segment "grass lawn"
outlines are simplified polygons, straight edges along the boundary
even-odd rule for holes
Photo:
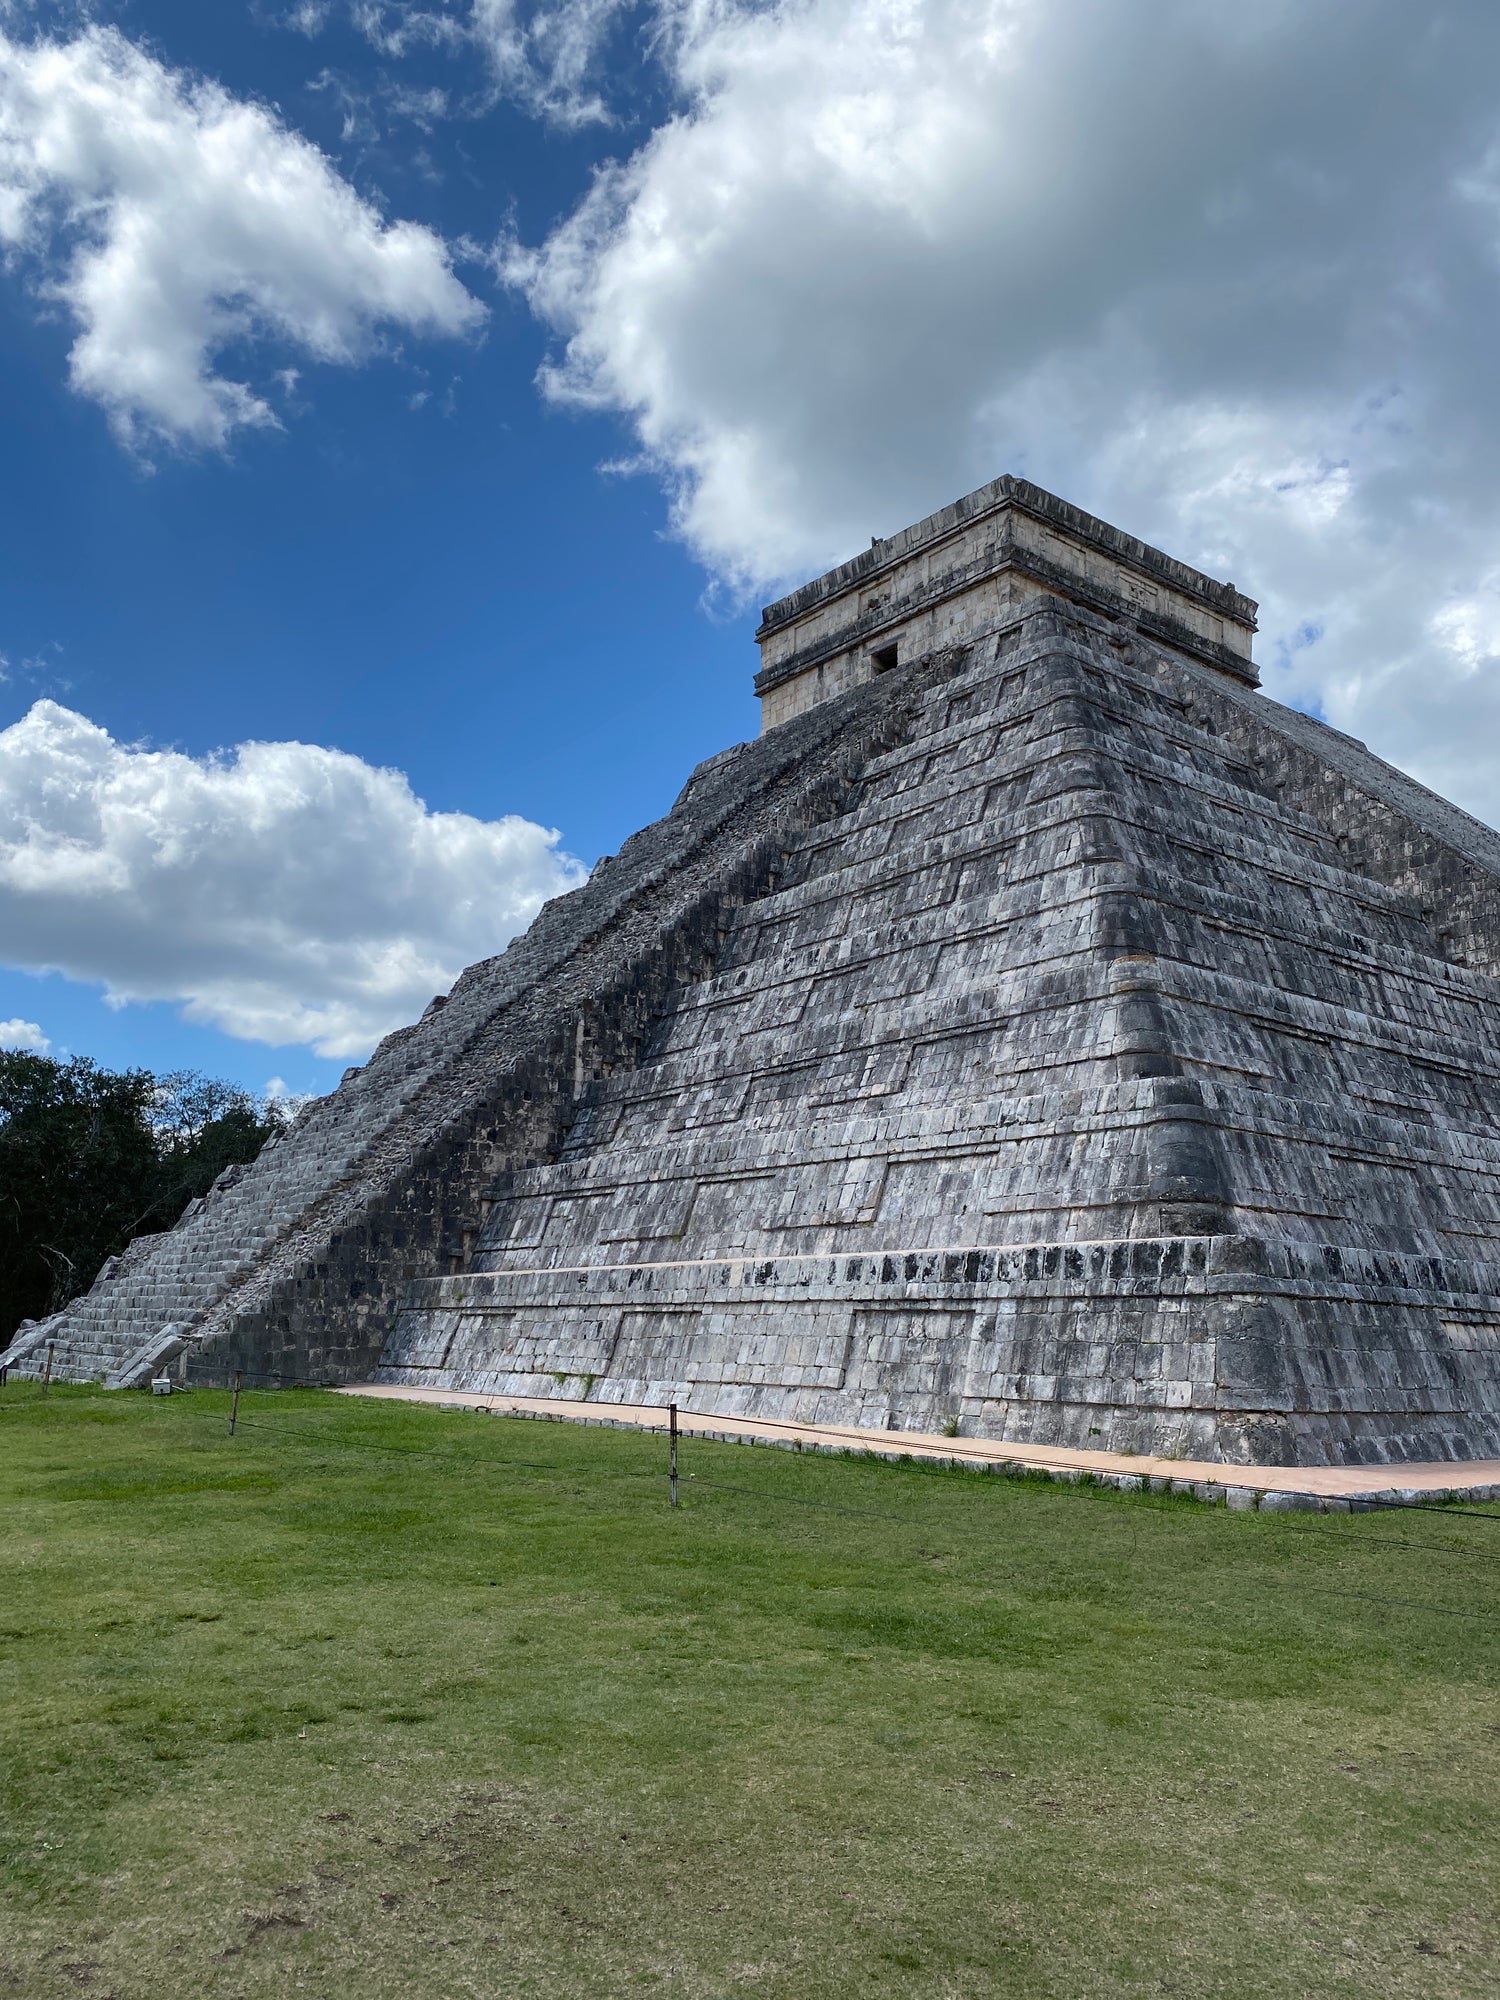
[[[247,1396],[231,1441],[221,1394],[165,1398],[12,1384],[0,1390],[0,1994],[154,2000],[261,1995],[879,1995],[1486,1996],[1500,1986],[1500,1510],[1269,1517],[983,1475],[684,1442],[682,1509],[668,1510],[661,1438],[288,1393]]]

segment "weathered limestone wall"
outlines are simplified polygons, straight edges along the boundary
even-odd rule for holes
[[[1227,685],[1222,677],[1162,654],[1157,671],[1171,674],[1181,693],[1209,725],[1240,746],[1270,795],[1328,825],[1343,865],[1400,890],[1411,898],[1446,961],[1491,975],[1500,974],[1500,834],[1368,751],[1364,744],[1320,722]]]
[[[660,1404],[722,1413],[971,1435],[1266,1464],[1493,1457],[1497,1428],[1494,1316],[1500,1266],[1433,1266],[1426,1260],[1221,1236],[633,1265],[451,1277],[418,1287],[376,1379],[495,1393]]]

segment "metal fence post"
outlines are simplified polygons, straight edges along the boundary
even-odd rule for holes
[[[238,1405],[240,1394],[242,1375],[242,1371],[237,1369],[234,1376],[231,1411],[228,1426],[228,1434],[232,1437],[235,1433]]]
[[[670,1430],[670,1505],[675,1508],[679,1506],[678,1483],[678,1415],[677,1406],[674,1402],[669,1408]]]

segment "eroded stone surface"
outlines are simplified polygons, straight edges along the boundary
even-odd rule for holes
[[[773,889],[736,910],[711,975],[685,988],[642,1064],[590,1091],[558,1162],[507,1176],[468,1272],[415,1288],[380,1378],[536,1395],[553,1383],[575,1395],[897,1427],[1259,1461],[1490,1455],[1500,1437],[1495,1363],[1500,1084],[1494,980],[1446,956],[1413,874],[1413,846],[1438,859],[1433,830],[1409,828],[1401,887],[1348,866],[1360,816],[1392,811],[1372,785],[1384,768],[1345,738],[1348,769],[1310,783],[1303,745],[1330,736],[1212,673],[1076,611],[1033,606],[926,694],[907,738],[868,763],[845,811],[799,836]],[[1446,847],[1443,863],[1492,914],[1493,879]]]

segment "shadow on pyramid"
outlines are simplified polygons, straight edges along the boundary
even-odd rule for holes
[[[1330,729],[1255,692],[1250,601],[1019,481],[1002,479],[769,608],[760,633],[766,733],[696,771],[674,810],[485,965],[164,1236],[139,1240],[91,1292],[12,1350],[24,1372],[50,1340],[61,1372],[136,1381],[173,1359],[193,1379],[355,1379],[980,1436],[1267,1464],[1500,1456],[1500,837]]]

